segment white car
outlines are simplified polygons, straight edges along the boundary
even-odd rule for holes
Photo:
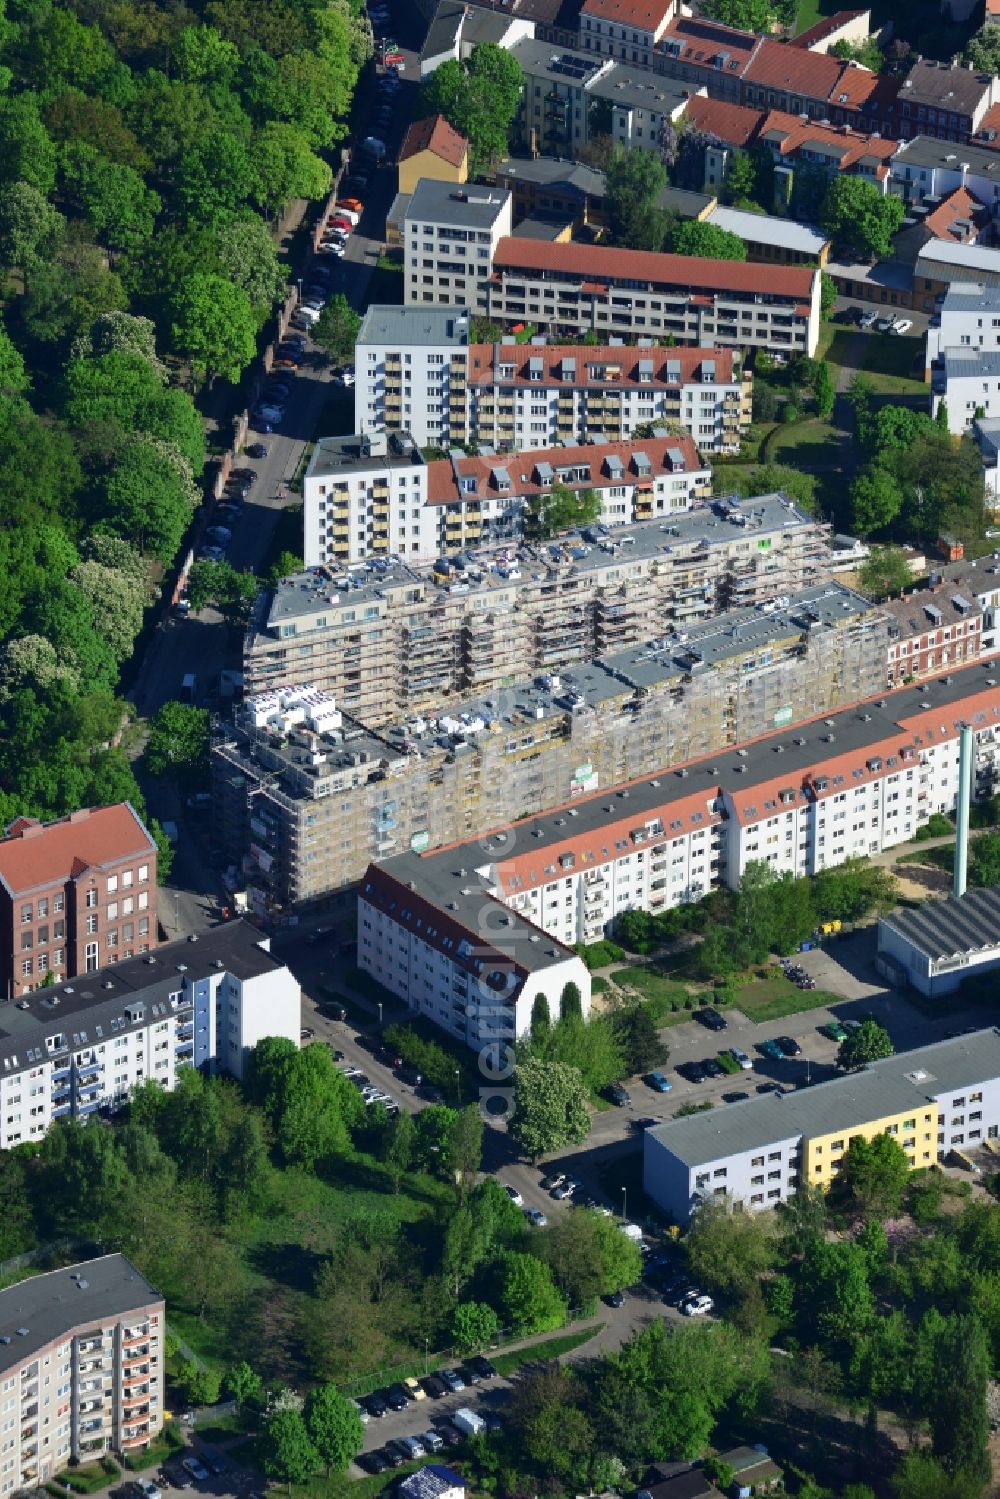
[[[161,1492],[159,1488],[148,1479],[137,1479],[135,1483],[136,1488],[140,1490],[145,1499],[162,1499]]]
[[[331,255],[342,259],[346,253],[346,244],[341,241],[336,241],[322,244],[317,251],[318,254]]]
[[[904,335],[908,333],[913,326],[912,319],[897,319],[889,332],[894,335]]]
[[[548,1221],[545,1213],[540,1210],[532,1208],[526,1208],[523,1210],[526,1218],[533,1226],[541,1228],[546,1226]]]
[[[357,1412],[359,1419],[363,1425],[367,1425],[370,1420],[370,1413],[361,1405],[355,1400],[350,1401],[354,1406]]]
[[[513,1204],[518,1207],[523,1207],[523,1198],[520,1192],[514,1187],[508,1184],[503,1184],[503,1188],[508,1197]]]
[[[695,1294],[683,1303],[680,1309],[683,1315],[690,1317],[705,1315],[714,1309],[714,1300],[706,1294]]]
[[[734,1046],[729,1048],[729,1054],[739,1066],[741,1070],[748,1071],[752,1070],[753,1064],[751,1059],[748,1054],[739,1047]]]

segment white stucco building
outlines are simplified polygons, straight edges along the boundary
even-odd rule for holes
[[[490,187],[421,178],[402,213],[404,261],[404,303],[468,307],[475,313],[486,314],[493,256],[499,240],[512,232],[511,193]]]

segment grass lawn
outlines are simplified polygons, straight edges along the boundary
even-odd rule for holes
[[[670,1025],[690,1017],[691,994],[687,983],[673,977],[659,964],[637,964],[624,968],[616,969],[611,976],[620,988],[633,991],[643,1000],[651,1004],[657,1024]]]
[[[934,867],[952,873],[954,864],[955,844],[951,843],[918,850],[901,856],[897,862],[901,864],[911,864]]]
[[[400,261],[393,261],[381,255],[372,272],[365,295],[365,305],[377,304],[402,304],[404,299],[404,285],[403,266]]]
[[[282,552],[289,552],[301,559],[303,555],[304,540],[303,527],[303,508],[301,504],[287,505],[280,512],[268,549],[257,570],[259,576],[266,576]]]
[[[770,978],[753,980],[736,990],[735,1005],[755,1022],[764,1022],[842,1002],[840,997],[824,990],[801,990],[780,974]]]
[[[490,1359],[501,1376],[508,1376],[523,1364],[541,1359],[554,1359],[564,1356],[589,1341],[603,1330],[605,1323],[600,1323],[575,1332],[557,1336],[506,1354],[498,1354]]]
[[[60,1483],[69,1487],[76,1493],[89,1494],[105,1488],[120,1476],[120,1470],[116,1463],[107,1457],[97,1462],[84,1464],[78,1467],[65,1469],[58,1477]]]
[[[923,340],[912,336],[895,336],[828,323],[822,324],[816,357],[827,360],[833,366],[854,365],[861,349],[860,367],[871,381],[878,394],[929,394],[929,388],[920,376],[914,376],[915,361],[922,360]]]
[[[125,1456],[124,1461],[125,1467],[131,1470],[140,1472],[151,1468],[161,1466],[184,1447],[184,1443],[175,1422],[168,1422],[164,1427],[158,1440],[153,1443],[144,1451],[139,1451]]]

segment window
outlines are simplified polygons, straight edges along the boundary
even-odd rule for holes
[[[107,892],[109,895],[117,892],[118,886],[118,879],[117,875],[108,876],[107,885]]]
[[[33,908],[31,904],[26,904],[21,907],[21,923],[30,923],[33,918]]]
[[[122,884],[124,888],[129,888],[133,883],[133,872],[130,870],[125,870],[122,875]]]
[[[95,914],[86,917],[86,931],[88,935],[96,934],[98,930],[98,916]]]
[[[97,906],[97,893],[96,888],[91,888],[86,893],[85,902],[86,908],[92,908]]]
[[[85,951],[85,972],[95,972],[98,967],[98,944],[94,942],[86,944]]]

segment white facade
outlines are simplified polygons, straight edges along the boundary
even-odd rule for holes
[[[982,351],[1000,351],[1000,287],[969,282],[953,285],[947,290],[939,311],[928,327],[925,364],[928,370],[947,350]]]
[[[436,554],[437,519],[427,506],[427,464],[394,451],[384,438],[377,435],[371,438],[321,439],[316,445],[303,481],[304,513],[304,560],[307,568],[334,562],[356,562],[367,557],[395,554],[407,560],[424,560]]]
[[[404,305],[428,304],[468,307],[478,314],[486,314],[492,261],[498,241],[512,231],[511,194],[497,189],[421,179],[410,199],[403,218],[404,279]]]
[[[357,431],[364,433],[400,429],[408,431],[418,445],[428,444],[445,448],[465,440],[465,391],[470,318],[468,307],[427,308],[415,306],[407,308],[370,306],[360,330],[355,353],[355,410]],[[458,418],[453,428],[452,414]]]
[[[449,913],[414,915],[424,904],[413,897],[413,910],[406,908],[407,891],[404,885],[390,901],[379,900],[378,870],[371,869],[358,897],[358,965],[404,1002],[412,1013],[421,1015],[480,1053],[492,1044],[501,1048],[528,1034],[535,997],[545,995],[553,1022],[560,1016],[562,992],[570,982],[580,990],[582,1013],[586,1019],[590,1010],[590,976],[582,961],[573,951],[557,949],[539,965],[531,943],[541,948],[541,934],[487,926],[488,936],[469,928],[468,937],[449,935]],[[487,911],[502,911],[484,890],[481,905]],[[511,944],[512,957],[495,945],[494,938]],[[529,971],[523,971],[524,954],[532,958]]]
[[[103,1109],[120,1108],[136,1085],[151,1080],[172,1091],[182,1070],[190,1065],[214,1067],[241,1080],[250,1051],[263,1036],[282,1036],[298,1045],[301,1024],[300,989],[289,970],[268,956],[268,940],[253,928],[240,922],[202,936],[196,943],[176,942],[159,949],[151,967],[139,958],[96,972],[89,1000],[81,991],[85,980],[41,990],[11,1008],[0,1052],[0,1149],[41,1139],[55,1120],[66,1118],[84,1120]],[[239,950],[238,974],[226,962],[236,944]]]
[[[936,416],[942,401],[946,403],[949,431],[955,436],[971,432],[976,421],[982,417],[988,422],[1000,419],[1000,350],[979,352],[962,349],[946,348],[932,374],[932,414]]]

